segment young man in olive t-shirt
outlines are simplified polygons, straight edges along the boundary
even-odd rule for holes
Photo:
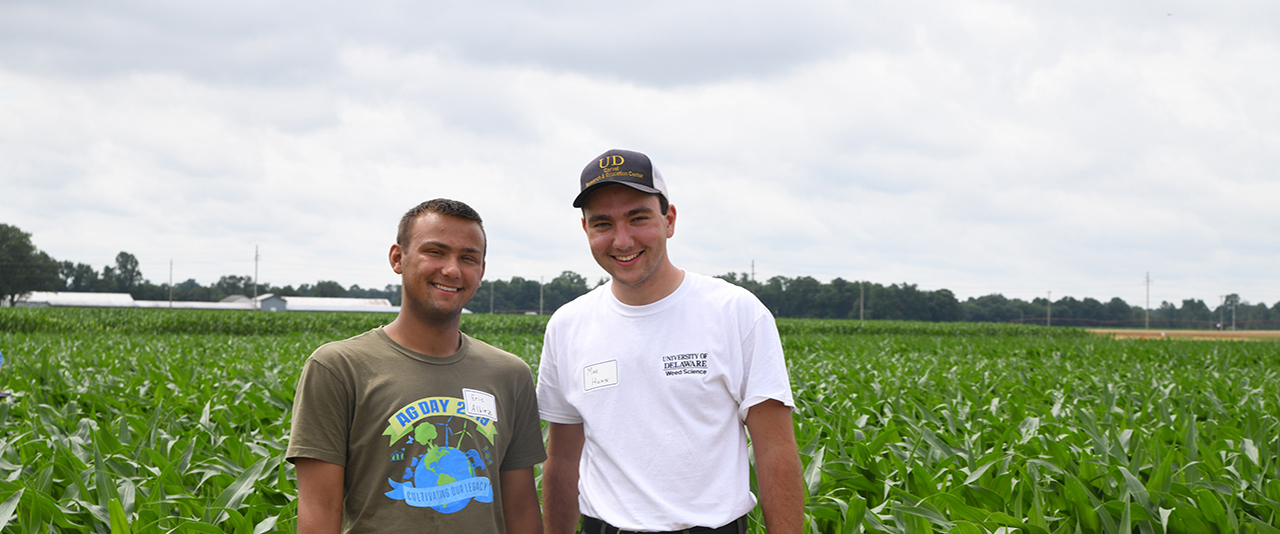
[[[355,337],[321,346],[307,361],[298,383],[287,459],[295,464],[299,488],[298,533],[416,532],[537,533],[543,531],[532,466],[545,459],[530,366],[513,356],[459,332],[461,308],[477,291],[484,271],[485,238],[479,214],[461,202],[437,199],[419,205],[404,215],[389,260],[394,271],[402,276],[402,307],[393,323]]]

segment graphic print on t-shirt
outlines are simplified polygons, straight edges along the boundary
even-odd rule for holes
[[[427,397],[402,406],[388,419],[389,425],[382,435],[390,436],[391,461],[410,461],[400,480],[388,479],[391,489],[384,495],[414,507],[425,507],[447,514],[462,511],[472,500],[492,504],[494,496],[490,481],[492,460],[491,452],[496,432],[496,411],[493,394],[474,390],[463,390],[468,401],[454,397]],[[477,410],[468,410],[467,401],[476,405]]]

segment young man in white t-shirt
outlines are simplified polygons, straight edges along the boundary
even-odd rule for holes
[[[536,388],[541,418],[549,422],[548,456],[542,477],[546,534],[569,534],[580,525],[586,534],[612,534],[619,531],[744,533],[746,515],[757,503],[751,492],[747,440],[750,434],[765,525],[770,533],[799,533],[803,522],[803,487],[791,416],[793,401],[779,337],[770,312],[746,289],[674,267],[667,254],[666,241],[674,235],[676,208],[669,204],[666,184],[645,154],[612,149],[591,162],[583,171],[574,207],[582,208],[582,223],[593,255],[612,281],[560,308],[548,324]]]

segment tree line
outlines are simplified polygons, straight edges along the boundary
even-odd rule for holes
[[[908,283],[884,285],[865,281],[848,281],[837,278],[825,284],[811,277],[774,277],[763,283],[750,279],[747,274],[730,273],[718,277],[750,290],[778,317],[863,319],[870,320],[909,320],[939,322],[1016,322],[1057,326],[1118,327],[1183,328],[1230,328],[1234,324],[1236,329],[1280,329],[1280,301],[1270,307],[1263,303],[1251,304],[1236,294],[1229,295],[1213,309],[1200,299],[1184,299],[1179,306],[1167,301],[1148,311],[1139,306],[1130,305],[1118,297],[1103,302],[1093,298],[1078,299],[1067,296],[1051,302],[1048,298],[1036,298],[1030,301],[994,294],[960,300],[948,289],[924,290]]]
[[[1166,302],[1148,311],[1115,297],[1105,303],[1092,298],[1063,297],[1052,302],[1042,297],[1027,301],[995,294],[960,300],[948,289],[924,290],[908,283],[884,285],[866,281],[848,281],[837,278],[825,284],[811,277],[786,278],[779,275],[761,283],[742,273],[727,273],[718,277],[750,290],[778,317],[924,321],[933,322],[1016,322],[1062,326],[1183,328],[1228,328],[1233,324],[1240,329],[1280,329],[1280,304],[1249,303],[1233,293],[1213,309],[1200,299],[1184,299],[1180,305]],[[217,301],[232,295],[254,296],[255,282],[249,275],[226,275],[205,287],[192,278],[169,287],[168,283],[154,284],[143,276],[135,255],[121,251],[113,264],[99,270],[87,264],[56,260],[32,245],[30,235],[13,226],[0,223],[0,298],[12,303],[29,291],[113,292],[128,293],[136,300]],[[486,280],[466,307],[476,313],[549,313],[608,280],[602,279],[593,284],[575,272],[565,271],[548,283],[516,277],[506,280]],[[399,306],[402,288],[397,284],[378,289],[344,285],[330,279],[311,284],[279,286],[257,283],[257,295],[369,298],[384,298]]]
[[[255,281],[250,275],[225,275],[207,286],[191,279],[176,284],[154,283],[145,278],[134,255],[123,251],[116,256],[114,265],[107,265],[99,270],[88,264],[56,260],[33,245],[28,234],[13,226],[0,223],[0,300],[6,300],[10,306],[20,297],[33,291],[91,292],[100,293],[128,293],[136,300],[217,302],[232,295],[255,296]],[[396,306],[400,301],[400,285],[388,285],[381,289],[356,286],[345,287],[336,281],[322,280],[314,284],[277,286],[263,283],[256,283],[256,295],[273,294],[283,296],[344,297],[353,298],[387,298]]]

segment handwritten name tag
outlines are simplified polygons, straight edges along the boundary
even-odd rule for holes
[[[587,366],[584,369],[584,391],[591,391],[602,388],[616,386],[619,380],[616,360],[611,360]]]
[[[462,390],[465,402],[465,413],[470,416],[489,419],[496,421],[497,419],[496,400],[494,395],[481,391],[463,388]]]

